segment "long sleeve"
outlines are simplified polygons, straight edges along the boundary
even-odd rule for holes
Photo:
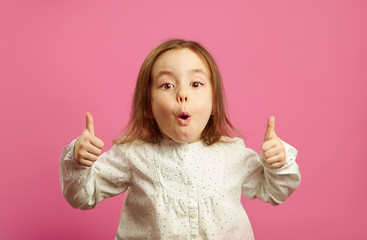
[[[285,201],[298,186],[300,183],[301,178],[298,165],[295,161],[297,154],[297,150],[285,142],[281,141],[285,149],[286,155],[286,164],[281,168],[275,169],[271,169],[266,163],[262,153],[261,152],[260,159],[257,153],[249,149],[247,150],[245,163],[249,174],[245,178],[242,187],[242,193],[249,198],[258,198],[265,202],[269,202],[273,205],[277,205]]]
[[[69,146],[65,146],[60,157],[60,174],[61,188],[64,196],[71,206],[75,208],[86,209],[92,208],[103,199],[114,196],[127,190],[129,183],[129,168],[127,159],[124,153],[118,146],[114,145],[110,150],[102,154],[91,168],[79,165],[74,158],[74,148],[76,140],[73,140]]]

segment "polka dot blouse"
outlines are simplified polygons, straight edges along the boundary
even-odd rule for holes
[[[115,239],[254,239],[253,232],[247,215],[241,203],[241,193],[250,198],[257,198],[275,205],[281,203],[296,189],[300,182],[300,175],[298,167],[295,161],[297,150],[283,141],[286,152],[286,165],[278,169],[270,169],[256,152],[246,147],[241,139],[234,137],[230,143],[217,143],[210,146],[205,145],[201,142],[182,144],[166,139],[159,144],[135,143],[128,145],[115,145],[108,151],[102,154],[91,168],[78,165],[74,159],[73,149],[76,140],[64,148],[60,158],[61,172],[61,185],[64,196],[74,208],[87,209],[92,208],[98,203],[105,199],[127,191],[121,216]]]

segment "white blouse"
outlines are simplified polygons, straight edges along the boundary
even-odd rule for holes
[[[282,141],[286,151],[286,165],[278,169],[270,169],[261,157],[254,151],[246,147],[240,138],[233,138],[231,143],[216,143],[208,147],[201,142],[181,144],[168,139],[163,140],[160,144],[138,143],[119,145],[115,145],[108,151],[102,154],[92,167],[85,167],[78,164],[74,159],[74,145],[76,140],[64,148],[60,158],[61,172],[61,188],[66,199],[74,208],[89,209],[106,198],[114,196],[128,190],[115,239],[254,239],[252,228],[247,215],[241,203],[241,193],[250,198],[257,198],[275,205],[281,203],[296,189],[300,182],[300,173],[295,160],[298,150]]]

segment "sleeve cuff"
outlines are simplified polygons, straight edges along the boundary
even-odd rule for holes
[[[62,155],[60,158],[60,162],[61,166],[63,166],[69,169],[78,170],[76,171],[87,169],[89,168],[85,166],[83,166],[77,163],[74,156],[74,150],[76,141],[80,138],[76,138],[78,139],[75,139],[68,145],[64,147]],[[65,174],[69,172],[67,171],[65,171]]]
[[[298,153],[297,149],[285,142],[280,139],[279,139],[283,145],[285,150],[286,158],[286,162],[284,166],[280,168],[272,168],[266,163],[265,158],[263,154],[263,152],[261,152],[260,159],[261,157],[261,161],[265,169],[266,169],[269,171],[275,172],[277,173],[281,173],[291,165],[294,163]]]

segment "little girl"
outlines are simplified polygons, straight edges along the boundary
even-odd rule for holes
[[[295,161],[297,150],[279,139],[275,132],[275,117],[269,118],[263,144],[261,157],[254,151],[245,147],[242,139],[230,137],[230,133],[235,131],[226,114],[221,79],[216,63],[206,49],[196,42],[180,40],[170,40],[156,47],[146,58],[140,70],[136,86],[130,121],[122,137],[114,142],[113,147],[100,156],[104,143],[94,135],[94,126],[92,114],[86,113],[86,126],[81,136],[63,149],[60,159],[61,171],[61,188],[66,199],[74,208],[89,209],[106,198],[128,191],[125,197],[125,202],[115,239],[254,239],[252,228],[247,215],[241,203],[241,193],[250,198],[258,198],[273,205],[281,203],[296,189],[300,182],[300,174]]]

